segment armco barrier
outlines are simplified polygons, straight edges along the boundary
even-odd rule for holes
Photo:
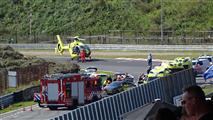
[[[204,51],[213,51],[213,46],[211,45],[136,45],[114,44],[88,44],[89,47],[93,50],[93,49],[102,50],[150,50],[167,51],[175,51],[186,50],[191,51],[195,50]],[[9,45],[14,48],[17,49],[39,49],[44,50],[44,49],[48,50],[52,50],[54,51],[55,46],[56,48],[56,44],[0,44],[0,46]]]
[[[4,95],[5,96],[0,96],[0,106],[1,108],[0,109],[2,109],[12,104],[14,100],[13,92],[12,94]]]
[[[2,109],[14,103],[19,102],[26,100],[32,100],[33,98],[33,96],[34,92],[38,92],[39,90],[39,86],[33,86],[29,88],[27,88],[24,90],[23,90],[9,94],[2,96],[0,96],[0,109]]]
[[[184,71],[178,72],[170,76],[159,79],[156,79],[152,81],[147,84],[141,85],[135,88],[110,96],[106,98],[104,98],[96,102],[83,106],[72,111],[66,114],[61,115],[51,119],[52,120],[119,120],[123,119],[120,116],[125,113],[133,110],[137,108],[153,101],[155,100],[153,99],[159,98],[163,101],[170,103],[172,103],[173,97],[182,93],[182,89],[183,87],[196,84],[195,82],[195,78],[193,75],[192,69],[189,69]]]

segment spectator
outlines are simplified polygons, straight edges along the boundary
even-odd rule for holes
[[[172,111],[168,108],[160,108],[157,112],[154,118],[154,120],[177,120],[177,119],[173,111]]]
[[[213,115],[212,110],[210,104],[206,101],[204,92],[201,87],[194,85],[196,86],[190,86],[186,88],[183,89],[182,104],[183,108],[186,110],[186,114],[189,116],[194,116],[196,120],[213,120]]]
[[[182,107],[180,120],[196,120],[195,117],[196,116],[191,116],[187,114],[185,109],[183,108]]]

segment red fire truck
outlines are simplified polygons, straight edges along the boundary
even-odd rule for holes
[[[34,101],[38,103],[40,107],[47,107],[51,110],[55,110],[59,107],[65,107],[72,108],[77,106],[78,105],[84,105],[85,103],[95,101],[102,98],[102,92],[100,84],[100,79],[96,77],[90,78],[92,77],[85,77],[80,74],[76,74],[70,73],[65,74],[59,73],[60,74],[45,75],[40,81],[40,93],[34,93]]]

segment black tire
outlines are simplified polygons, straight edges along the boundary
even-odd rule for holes
[[[94,97],[93,95],[92,102],[96,102],[95,101],[99,100],[96,94]]]
[[[38,106],[40,107],[44,107],[42,106],[41,106],[40,102],[38,102]]]
[[[73,105],[72,106],[68,106],[68,109],[71,110],[76,109],[78,105],[78,100],[77,99],[73,99]]]
[[[189,67],[189,65],[183,65],[184,69],[188,69]]]
[[[116,94],[122,91],[123,90],[116,90],[115,94]]]
[[[56,106],[49,106],[48,108],[51,110],[57,110],[58,107]]]

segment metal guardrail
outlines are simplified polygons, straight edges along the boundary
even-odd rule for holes
[[[2,96],[0,96],[0,109],[2,109],[9,106],[10,105],[14,103],[23,101],[28,100],[32,100],[32,95],[33,97],[34,92],[38,92],[39,88],[39,86],[32,86],[32,87],[24,89],[25,90],[21,90],[17,92],[12,93]]]
[[[203,51],[213,51],[213,46],[211,45],[133,45],[115,44],[88,44],[89,47],[94,50],[94,49],[99,50],[150,50],[148,51],[153,50],[172,51],[187,50],[190,51],[196,50]],[[56,44],[0,44],[0,46],[9,45],[14,48],[17,49],[33,49],[54,50],[54,49],[56,46]]]
[[[13,93],[10,94],[2,96],[0,96],[0,106],[1,108],[0,109],[3,109],[8,106],[12,104],[14,100],[14,96]]]
[[[137,87],[121,93],[116,94],[112,96],[102,99],[98,101],[84,106],[71,111],[69,113],[57,116],[49,120],[85,120],[83,119],[92,120],[122,120],[121,115],[125,113],[129,112],[137,108],[153,101],[155,100],[153,99],[159,98],[163,101],[170,103],[172,103],[174,97],[181,94],[182,93],[182,89],[183,87],[196,84],[192,69],[187,69],[189,70],[182,71],[170,76],[158,79],[156,79],[147,84],[141,85]]]

